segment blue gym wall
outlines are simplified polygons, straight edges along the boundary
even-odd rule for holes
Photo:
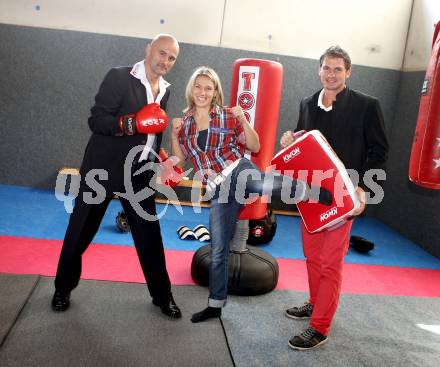
[[[0,124],[0,183],[54,189],[57,172],[61,167],[79,167],[84,149],[90,134],[87,123],[88,114],[100,82],[110,67],[118,65],[130,65],[144,58],[145,39],[80,32],[0,24],[0,101],[1,105]],[[354,65],[350,87],[378,97],[382,105],[391,146],[385,200],[381,205],[370,209],[368,214],[379,218],[435,255],[440,257],[440,241],[438,237],[439,218],[435,207],[440,203],[439,192],[417,188],[407,181],[408,160],[418,108],[420,88],[424,73],[420,72],[409,73],[386,69]],[[295,127],[301,98],[311,94],[320,87],[317,60],[209,46],[182,43],[179,58],[174,68],[167,78],[173,85],[168,111],[170,117],[180,116],[184,103],[184,88],[193,69],[200,65],[207,65],[216,69],[222,80],[227,102],[229,98],[231,70],[234,60],[245,57],[270,59],[281,62],[284,67],[284,79],[278,133],[278,139],[282,132]],[[164,146],[169,147],[169,138],[165,135]]]

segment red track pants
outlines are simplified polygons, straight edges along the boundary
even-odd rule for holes
[[[310,295],[309,301],[313,306],[313,311],[309,325],[322,334],[327,335],[330,329],[333,318],[336,312],[339,300],[342,280],[343,261],[348,249],[352,221],[347,221],[342,226],[330,231],[324,231],[312,234],[308,232],[302,223],[301,227],[304,255],[306,258]]]

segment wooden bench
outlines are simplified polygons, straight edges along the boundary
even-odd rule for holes
[[[179,199],[179,203],[168,199],[163,195],[159,191],[156,195],[155,201],[159,203],[164,203],[179,204],[187,206],[193,206],[210,207],[210,201],[202,201],[202,194],[204,189],[204,185],[200,181],[190,180],[186,177],[174,188]],[[70,167],[63,167],[58,170],[58,174],[64,175],[71,176],[79,175],[79,169]],[[198,196],[199,200],[196,202],[191,202],[191,192],[194,188],[199,191]],[[156,184],[161,184],[160,178],[158,179]],[[118,199],[117,194],[113,198]]]
[[[202,200],[204,191],[204,186],[201,181],[191,180],[185,177],[178,185],[174,188],[179,199],[179,202],[172,201],[168,199],[164,196],[159,193],[157,193],[155,200],[158,203],[166,204],[167,203],[179,205],[190,206],[210,207],[210,202]],[[278,209],[272,208],[272,210],[275,214],[295,216],[300,216],[295,206],[293,210]],[[64,175],[79,175],[79,169],[70,167],[63,167],[59,169],[58,173]],[[194,188],[199,190],[198,196],[199,200],[197,202],[191,201],[191,192]],[[118,199],[117,194],[114,198]],[[160,184],[160,180],[158,180],[158,184]]]

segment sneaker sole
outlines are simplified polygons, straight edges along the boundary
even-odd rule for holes
[[[288,311],[285,311],[286,318],[287,317],[293,319],[310,319],[310,316],[306,316],[300,317],[291,315],[286,312]]]
[[[298,350],[303,351],[313,349],[318,347],[326,343],[328,339],[327,337],[325,340],[324,340],[312,347],[299,347],[294,345],[290,343],[290,340],[288,343],[289,347],[295,350]]]

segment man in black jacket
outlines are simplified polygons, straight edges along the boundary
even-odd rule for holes
[[[346,80],[351,76],[351,61],[348,53],[336,45],[326,50],[320,59],[319,76],[324,88],[301,102],[299,118],[296,131],[317,129],[324,135],[335,152],[347,169],[355,170],[359,175],[359,186],[355,190],[361,205],[352,215],[356,216],[361,214],[365,208],[366,173],[371,169],[384,170],[388,152],[388,145],[381,108],[377,99],[346,87]],[[335,229],[311,234],[307,231],[302,223],[301,229],[304,254],[306,258],[310,295],[309,301],[303,306],[289,308],[286,312],[287,317],[295,319],[310,318],[310,325],[303,333],[295,336],[288,342],[292,349],[304,350],[316,347],[326,342],[333,318],[339,301],[342,276],[343,259],[348,249],[352,221],[346,221],[343,225]],[[292,143],[294,139],[292,131],[286,131],[280,140],[283,147]]]
[[[172,296],[170,280],[167,271],[161,234],[154,201],[154,189],[148,188],[150,194],[132,205],[130,194],[138,193],[147,186],[155,173],[150,169],[144,170],[141,174],[132,175],[145,165],[155,161],[162,137],[162,131],[166,126],[166,116],[164,112],[170,92],[168,88],[169,84],[162,77],[172,69],[180,50],[177,40],[171,35],[159,34],[147,45],[145,59],[130,67],[122,67],[112,68],[105,77],[96,96],[88,122],[92,133],[86,149],[80,171],[81,179],[80,191],[66,232],[57,270],[52,307],[54,311],[66,311],[70,305],[70,293],[78,285],[81,273],[82,255],[95,236],[107,208],[114,194],[121,192],[120,201],[126,213],[141,266],[154,305],[159,306],[162,312],[172,318],[181,318],[181,313]],[[100,181],[95,180],[96,175]]]

